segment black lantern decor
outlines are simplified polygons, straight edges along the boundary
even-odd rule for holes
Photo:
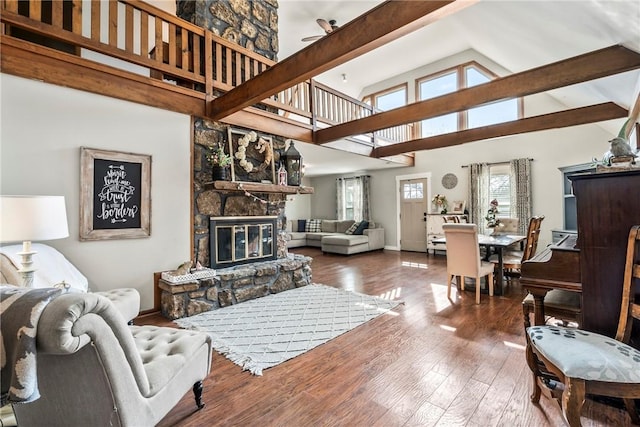
[[[302,158],[300,154],[295,147],[293,141],[290,141],[289,147],[286,151],[284,156],[287,174],[287,179],[288,185],[293,186],[301,186],[301,178]]]

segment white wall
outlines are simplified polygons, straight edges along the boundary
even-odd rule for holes
[[[92,290],[107,290],[122,287],[134,287],[141,293],[141,310],[153,308],[153,272],[175,268],[190,257],[190,178],[191,172],[190,149],[190,116],[184,115],[4,74],[0,74],[1,93],[0,190],[1,194],[65,195],[70,237],[60,240],[45,242],[61,251],[89,280]],[[79,242],[80,146],[152,155],[151,190],[151,237],[142,239]]]
[[[311,218],[311,203],[310,203],[312,195],[308,194],[301,194],[297,195],[288,195],[286,204],[285,205],[285,215],[288,220],[302,219]],[[311,186],[308,178],[303,178],[302,183],[303,186]]]

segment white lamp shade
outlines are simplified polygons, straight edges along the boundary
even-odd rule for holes
[[[40,241],[64,238],[69,236],[64,196],[0,196],[0,242]]]

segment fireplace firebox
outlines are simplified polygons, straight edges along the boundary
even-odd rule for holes
[[[254,262],[273,260],[277,259],[277,236],[276,227],[277,216],[237,216],[233,217],[210,217],[210,258],[211,268],[222,268]]]

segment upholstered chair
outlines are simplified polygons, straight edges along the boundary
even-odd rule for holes
[[[451,283],[455,275],[460,277],[460,284],[461,290],[464,290],[464,283],[465,277],[475,277],[476,299],[476,304],[480,304],[480,279],[486,275],[490,296],[493,296],[493,276],[494,268],[492,263],[488,262],[482,261],[480,257],[477,227],[475,224],[447,224],[442,225],[446,240],[447,254],[447,297],[451,299]]]
[[[611,283],[611,292],[619,291],[622,296],[618,327],[614,338],[579,329],[556,326],[534,326],[527,328],[527,362],[533,373],[533,392],[531,398],[532,402],[538,403],[541,393],[541,388],[549,384],[554,384],[547,392],[557,400],[568,424],[572,427],[581,426],[580,413],[587,394],[622,398],[633,422],[640,425],[640,419],[633,399],[640,399],[640,351],[628,345],[634,321],[640,320],[640,305],[634,301],[636,285],[640,282],[640,226],[633,226],[629,234],[623,283]],[[549,372],[556,377],[549,382]],[[545,369],[540,369],[541,362]]]
[[[47,288],[57,286],[64,286],[68,292],[90,292],[88,279],[61,253],[54,248],[45,244],[33,243],[32,247],[37,253],[34,258],[35,271],[33,284],[35,288]],[[113,290],[94,292],[110,300],[128,322],[132,322],[134,318],[138,316],[140,307],[140,296],[137,290],[130,288],[118,288]],[[9,245],[0,247],[0,283],[22,286],[22,278],[19,272],[20,266],[20,257],[18,253],[22,251],[22,245]]]
[[[201,400],[202,382],[209,373],[211,361],[211,339],[206,333],[154,326],[129,326],[120,313],[106,297],[92,293],[67,293],[51,300],[42,312],[37,327],[36,353],[38,386],[40,398],[32,402],[15,404],[14,409],[18,425],[25,427],[42,425],[53,426],[152,426],[158,423],[189,390],[194,389],[197,408],[204,406]]]

